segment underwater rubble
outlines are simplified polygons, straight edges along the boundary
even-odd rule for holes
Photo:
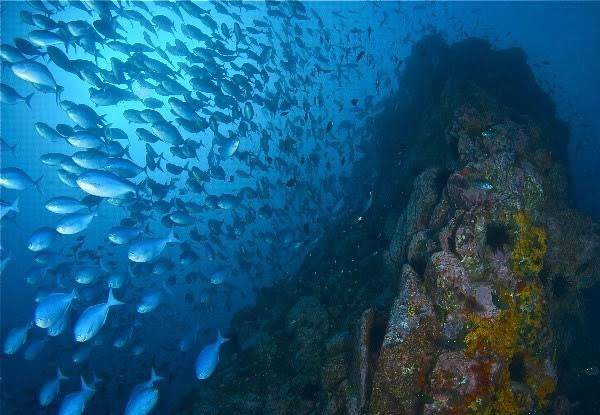
[[[600,399],[591,392],[590,380],[579,373],[587,358],[577,347],[585,343],[598,360],[598,335],[586,333],[589,306],[600,298],[600,226],[572,206],[567,170],[568,127],[555,117],[553,104],[536,83],[521,49],[494,51],[486,41],[471,39],[449,46],[436,34],[416,43],[403,71],[398,73],[402,88],[374,124],[376,142],[366,160],[353,171],[357,182],[371,167],[378,171],[372,207],[359,218],[351,214],[327,232],[305,259],[297,274],[260,291],[255,305],[236,314],[216,372],[182,399],[176,414],[376,414],[587,414],[599,409]],[[587,402],[578,391],[584,389],[588,384]]]

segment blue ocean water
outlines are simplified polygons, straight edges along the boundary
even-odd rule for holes
[[[346,180],[363,156],[360,143],[371,140],[369,123],[398,92],[398,74],[413,45],[426,34],[439,33],[450,43],[473,37],[485,38],[495,49],[522,47],[539,83],[556,103],[558,116],[569,124],[571,135],[568,158],[575,206],[600,219],[600,188],[597,181],[600,153],[598,108],[600,104],[600,3],[470,3],[318,2],[276,4],[259,2],[199,2],[187,7],[178,2],[12,1],[1,3],[1,45],[15,45],[15,38],[31,39],[34,31],[59,34],[37,49],[43,53],[49,45],[66,53],[74,71],[68,72],[47,56],[23,56],[48,67],[57,84],[65,88],[58,99],[87,105],[103,118],[89,131],[107,142],[107,129],[120,129],[129,139],[116,141],[129,152],[130,160],[146,170],[126,179],[136,189],[125,193],[125,202],[91,200],[100,214],[78,235],[59,235],[41,255],[27,249],[31,234],[42,227],[55,227],[62,217],[44,208],[49,199],[64,195],[80,200],[87,195],[81,188],[68,186],[57,176],[57,168],[39,161],[45,153],[72,154],[85,148],[75,148],[64,137],[49,141],[38,134],[34,123],[77,125],[52,94],[39,91],[11,69],[16,62],[2,55],[2,82],[24,96],[34,93],[30,107],[23,102],[1,102],[1,137],[15,152],[2,145],[1,167],[18,167],[35,180],[42,176],[39,191],[28,183],[22,191],[2,187],[1,198],[7,204],[18,198],[19,211],[2,217],[1,238],[3,265],[1,281],[0,338],[4,343],[13,328],[26,326],[47,293],[77,291],[78,297],[67,312],[70,317],[65,333],[53,338],[35,324],[19,352],[1,357],[2,413],[56,413],[66,395],[79,389],[81,374],[89,384],[95,374],[103,379],[95,395],[86,404],[85,414],[123,413],[135,385],[149,380],[151,368],[169,381],[156,383],[161,396],[153,413],[169,413],[186,391],[197,384],[195,365],[200,350],[226,331],[234,312],[253,301],[258,288],[293,276],[306,254],[342,214],[363,209],[374,180],[367,171],[359,186]],[[105,325],[85,344],[73,340],[73,325],[88,306],[107,302],[107,278],[121,272],[128,282],[114,293],[125,305],[111,307]],[[138,239],[165,238],[173,228],[179,242],[167,244],[156,259],[138,264],[128,258],[128,244],[118,245],[106,239],[111,229],[121,223],[143,229]],[[157,99],[161,116],[178,130],[185,143],[143,142],[135,131],[140,127],[156,134],[151,122],[133,124],[124,117],[125,110],[141,111],[149,108],[147,98]],[[99,106],[90,97],[92,86],[80,71],[94,66],[102,87],[113,85],[129,94],[126,100]],[[54,377],[58,366],[67,377],[52,405],[42,408],[37,399],[43,383]],[[183,127],[169,99],[185,101],[202,122],[197,133]],[[93,266],[101,275],[91,285],[74,282],[75,273],[84,266]],[[148,293],[160,293],[161,303],[149,313],[138,313],[137,306]],[[191,78],[211,78],[223,101],[215,102],[216,94],[192,86]],[[46,343],[33,360],[24,359],[23,351],[38,340]],[[173,33],[161,29],[152,18],[161,15],[174,23]],[[88,346],[90,355],[81,363],[74,363],[72,356]],[[81,42],[96,35],[96,57]],[[182,25],[193,25],[206,39],[195,38]],[[82,36],[66,23],[78,21],[86,28]],[[169,81],[176,81],[187,92],[169,91]],[[187,147],[192,155],[186,159],[172,147]],[[175,41],[181,41],[188,51],[174,54]],[[144,57],[160,62],[164,71],[154,69]],[[126,53],[115,50],[129,46],[146,48]],[[113,343],[124,335],[128,345],[118,348]],[[26,281],[33,271],[41,272],[37,281]],[[149,165],[149,145],[156,153]],[[36,13],[46,17],[31,21]]]

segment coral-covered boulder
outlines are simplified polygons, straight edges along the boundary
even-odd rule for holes
[[[405,265],[402,270],[403,287],[391,310],[389,320],[374,379],[370,410],[369,413],[375,415],[416,414],[419,405],[420,395],[426,387],[427,374],[430,370],[436,353],[439,328],[431,302],[423,292],[416,273],[410,266]]]

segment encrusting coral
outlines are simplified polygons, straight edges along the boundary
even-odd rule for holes
[[[543,228],[532,225],[527,213],[519,212],[512,215],[517,226],[517,238],[512,253],[512,264],[514,272],[519,276],[536,275],[543,269],[543,261],[547,248],[546,234]]]

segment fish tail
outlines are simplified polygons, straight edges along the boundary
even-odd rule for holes
[[[128,143],[124,150],[125,157],[126,155],[131,161],[132,159],[132,157],[130,153],[130,145],[132,144]]]
[[[150,382],[151,384],[157,381],[163,380],[164,378],[164,377],[157,375],[153,366],[151,369],[151,377]]]
[[[11,208],[14,212],[19,213],[19,205],[18,207],[19,198],[17,197],[13,202],[11,206]]]
[[[32,97],[34,96],[34,93],[33,93],[29,94],[29,95],[25,97],[24,101],[29,108],[31,108],[31,102],[30,102]]]
[[[59,381],[63,380],[67,380],[70,378],[66,376],[61,372],[60,367],[58,367],[57,370],[57,377]]]
[[[109,293],[107,303],[108,306],[121,305],[125,304],[125,303],[115,299],[113,295],[112,287],[109,291]]]
[[[90,209],[91,212],[95,214],[95,216],[104,219],[108,218],[107,217],[105,214],[101,213],[99,209],[99,205],[96,206],[95,205],[93,209]]]
[[[168,236],[168,241],[173,243],[177,243],[181,242],[177,237],[175,234],[174,229],[175,228],[171,228],[171,230]]]
[[[164,171],[161,165],[161,160],[166,161],[165,156],[164,158],[164,153],[165,152],[161,153],[157,159],[157,167],[159,170],[164,172]]]
[[[163,285],[162,283],[164,289],[167,293],[168,294],[172,296],[174,296],[175,295],[171,289],[166,285],[166,281],[163,281]]]
[[[101,127],[103,135],[108,138],[110,138],[108,136],[110,135],[110,131],[109,131],[112,124],[113,123],[107,123]],[[108,143],[106,142],[105,141],[104,146],[105,150],[107,150]],[[100,116],[100,117],[102,121],[105,121],[105,118],[103,118],[107,115],[105,115]]]
[[[219,344],[222,344],[230,340],[231,339],[222,336],[220,332],[220,330],[218,330],[218,334],[217,341]]]
[[[109,268],[106,264],[104,260],[104,258],[100,258],[99,265],[100,263],[100,267],[102,270],[103,271],[107,273],[110,273],[110,269]]]
[[[86,384],[85,379],[84,380],[83,375],[80,375],[81,386],[82,390],[87,391],[94,392],[95,390],[94,388]]]
[[[103,379],[98,377],[95,372],[91,373],[93,374],[93,386],[94,386],[98,383],[99,383],[103,381]]]
[[[40,194],[44,194],[43,193],[40,186],[41,180],[43,179],[44,175],[41,175],[35,182],[34,180],[34,185]]]
[[[60,96],[62,92],[63,92],[65,88],[63,86],[57,85],[56,86],[56,103],[58,104],[60,100]]]

